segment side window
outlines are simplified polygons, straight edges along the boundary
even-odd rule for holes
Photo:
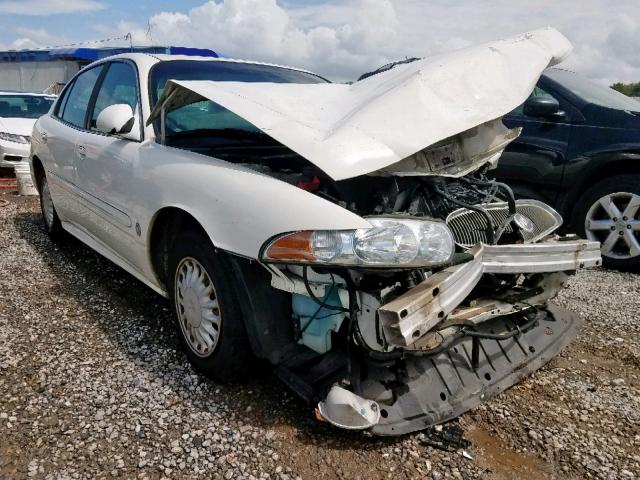
[[[69,94],[73,87],[72,83],[64,92],[63,95],[57,103],[54,115],[59,118],[61,118],[65,107],[69,97]]]
[[[533,97],[544,96],[554,96],[549,93],[537,85],[532,92],[529,98]],[[524,104],[522,104],[512,111],[509,113],[512,115],[524,116],[523,110],[524,108]]]
[[[90,129],[95,129],[98,116],[106,107],[117,104],[128,104],[135,113],[138,105],[138,89],[136,73],[132,66],[123,62],[113,62],[110,65],[100,87],[92,113],[90,123]]]
[[[61,119],[77,127],[81,128],[85,128],[85,118],[90,100],[97,80],[102,70],[103,66],[101,65],[83,73],[77,77],[70,91],[62,112],[58,112]]]

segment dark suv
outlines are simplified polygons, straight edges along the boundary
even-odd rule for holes
[[[571,72],[560,69],[549,69],[544,73],[531,96],[523,105],[504,117],[504,123],[509,127],[523,127],[522,134],[504,152],[493,175],[511,185],[517,196],[539,199],[555,207],[564,218],[566,230],[602,243],[602,253],[605,265],[626,270],[640,271],[640,102],[608,88],[596,85]]]

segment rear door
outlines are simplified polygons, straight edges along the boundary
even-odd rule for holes
[[[81,205],[75,170],[76,148],[78,137],[84,129],[88,106],[97,82],[102,73],[103,65],[99,65],[79,74],[74,80],[64,91],[52,115],[46,115],[40,121],[42,141],[46,144],[47,158],[42,159],[47,170],[51,193],[58,212],[62,220],[76,224],[81,224],[85,215]]]
[[[533,198],[555,205],[562,182],[571,131],[571,113],[574,108],[549,85],[541,83],[532,91],[532,96],[550,95],[560,103],[560,112],[547,118],[539,117],[531,117],[524,114],[522,105],[504,117],[503,122],[508,128],[522,127],[522,132],[519,138],[510,144],[500,158],[497,169],[490,173],[513,187],[518,196]]]

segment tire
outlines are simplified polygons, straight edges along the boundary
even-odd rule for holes
[[[43,175],[39,180],[40,204],[44,228],[49,237],[57,241],[62,239],[64,232],[53,202],[47,180],[46,175]]]
[[[225,254],[214,252],[214,247],[204,234],[186,231],[177,238],[169,255],[167,284],[177,332],[189,360],[195,368],[213,380],[229,383],[246,380],[249,376],[255,361],[249,342],[236,292],[235,282]],[[187,277],[190,272],[197,272],[196,276]],[[210,292],[202,292],[205,287]]]
[[[574,217],[574,223],[577,233],[584,238],[601,241],[602,245],[603,266],[619,270],[636,272],[640,271],[640,174],[628,174],[609,177],[589,188],[578,200]]]

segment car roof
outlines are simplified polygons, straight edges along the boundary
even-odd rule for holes
[[[578,73],[573,70],[571,70],[567,68],[560,67],[554,66],[556,67],[552,67],[545,69],[542,75],[551,77],[555,74],[559,73],[560,75],[564,74],[568,74],[579,75]]]
[[[295,67],[272,63],[257,61],[241,59],[197,56],[161,54],[141,53],[123,53],[99,60],[102,62],[114,59],[129,59],[138,62],[144,62],[152,58],[158,62],[175,61],[182,61],[186,60],[190,61],[213,62],[223,62],[249,64],[269,66],[288,69],[319,76],[317,73],[307,70]]]
[[[54,97],[57,95],[51,94],[47,94],[39,92],[25,92],[14,90],[0,90],[0,96],[12,96],[16,95],[27,96],[33,96],[50,97]]]

